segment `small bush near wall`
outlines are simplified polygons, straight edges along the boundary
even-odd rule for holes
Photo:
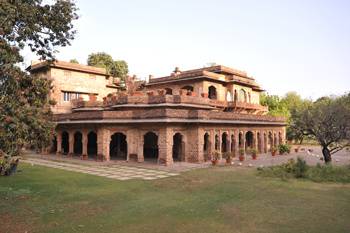
[[[258,168],[258,175],[265,177],[273,177],[280,178],[283,180],[294,178],[301,178],[309,180],[316,182],[329,182],[350,183],[350,165],[346,166],[341,166],[323,165],[317,164],[317,166],[308,166],[305,160],[298,158],[297,161],[293,159],[288,160],[288,162],[281,165],[268,167],[264,168]]]
[[[278,148],[279,154],[283,154],[288,153],[289,155],[291,147],[289,144],[280,144],[279,146],[278,144]]]

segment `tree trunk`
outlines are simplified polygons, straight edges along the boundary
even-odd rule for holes
[[[325,163],[330,163],[332,161],[331,154],[329,150],[326,146],[323,146],[322,152],[323,154]]]

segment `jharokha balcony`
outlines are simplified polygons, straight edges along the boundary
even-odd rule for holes
[[[248,103],[220,101],[209,99],[206,95],[202,96],[190,95],[166,95],[163,91],[151,92],[136,92],[132,94],[121,93],[107,96],[101,101],[97,101],[93,97],[90,101],[76,100],[72,102],[72,113],[68,114],[59,114],[55,116],[55,121],[64,121],[68,120],[72,121],[87,120],[112,120],[125,119],[140,120],[161,119],[191,121],[198,121],[205,122],[206,120],[222,122],[227,121],[268,122],[273,122],[280,124],[285,122],[284,117],[274,117],[266,115],[267,107],[256,104]]]
[[[137,91],[131,94],[127,94],[123,92],[116,94],[111,94],[103,98],[103,101],[98,101],[94,98],[90,98],[90,101],[76,100],[72,100],[72,107],[73,111],[78,111],[84,109],[105,109],[134,108],[141,107],[145,108],[150,107],[178,107],[202,109],[213,110],[222,110],[226,112],[249,113],[251,114],[264,115],[268,112],[268,107],[257,104],[234,101],[230,102],[226,101],[221,101],[213,99],[209,99],[205,94],[198,95],[193,92],[182,92],[178,95],[169,95],[163,90],[159,90],[155,91],[151,91],[145,92]]]

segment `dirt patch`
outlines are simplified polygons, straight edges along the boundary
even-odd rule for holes
[[[9,214],[0,214],[1,224],[0,229],[1,233],[30,233],[34,232],[32,226],[33,228],[33,225],[25,222],[26,221],[18,216]]]

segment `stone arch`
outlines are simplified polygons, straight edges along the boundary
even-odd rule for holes
[[[221,147],[221,151],[222,153],[227,152],[228,152],[229,140],[227,132],[223,132],[222,134]]]
[[[247,102],[247,98],[246,91],[244,89],[240,89],[239,94],[239,102]]]
[[[217,99],[217,91],[215,86],[212,85],[208,87],[208,98],[211,99]]]
[[[159,154],[158,141],[158,137],[156,133],[150,131],[145,134],[144,133],[143,139],[144,143],[143,146],[143,150],[144,158],[147,159],[158,159]]]
[[[249,149],[253,148],[254,139],[254,135],[252,131],[247,131],[245,137],[245,144],[246,148],[251,148]]]
[[[67,131],[63,131],[62,133],[62,137],[61,150],[63,154],[68,154],[69,152],[69,133]]]
[[[110,159],[116,159],[127,160],[127,146],[128,148],[127,141],[127,136],[123,133],[119,132],[115,132],[111,137],[110,146]]]
[[[87,136],[88,140],[87,145],[87,152],[88,156],[95,157],[97,156],[97,150],[98,152],[97,145],[97,133],[93,132],[95,131],[90,131]]]
[[[172,95],[173,93],[172,89],[170,88],[165,88],[165,94],[168,95]]]
[[[185,143],[184,136],[180,133],[175,133],[173,136],[173,142],[172,153],[173,161],[184,161],[185,159]]]
[[[73,153],[76,155],[82,155],[82,137],[83,137],[81,132],[79,131],[78,131],[74,133],[74,138],[73,149]]]
[[[204,158],[206,162],[209,159],[210,155],[210,150],[211,144],[210,139],[210,135],[207,131],[204,135],[204,141],[203,148]]]

